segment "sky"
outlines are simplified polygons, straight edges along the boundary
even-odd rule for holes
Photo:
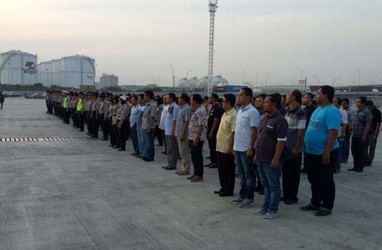
[[[53,0],[1,0],[0,9],[0,51],[19,50],[38,55],[39,62],[71,55],[82,54],[96,59],[97,76],[103,73],[112,73],[119,76],[120,84],[148,84],[171,85],[172,74],[170,65],[173,65],[177,81],[187,76],[200,78],[208,74],[209,14],[207,0]],[[243,79],[263,87],[266,80],[268,85],[279,84],[296,84],[301,77],[307,77],[309,84],[358,84],[359,72],[361,77],[361,84],[382,84],[382,0],[219,0],[216,16],[214,66],[214,75],[221,75],[232,83],[242,83]]]

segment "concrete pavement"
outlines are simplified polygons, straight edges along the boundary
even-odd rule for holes
[[[160,153],[163,148],[156,148],[156,162],[146,163],[131,156],[131,142],[127,143],[127,152],[119,152],[107,146],[107,142],[91,139],[51,115],[46,114],[44,101],[19,98],[7,98],[4,104],[4,110],[0,112],[0,138],[54,138],[58,140],[44,141],[0,142],[0,249],[283,249],[381,249],[382,212],[382,172],[381,141],[377,149],[377,157],[373,167],[368,168],[361,174],[346,171],[352,163],[342,165],[342,172],[335,176],[337,193],[333,215],[322,218],[315,217],[313,213],[300,211],[299,206],[307,204],[310,198],[310,188],[305,175],[301,179],[299,205],[280,205],[279,218],[269,221],[253,214],[254,209],[261,207],[263,197],[257,195],[255,208],[241,209],[231,203],[232,198],[220,198],[212,192],[218,188],[217,169],[206,169],[205,183],[192,183],[160,167],[166,163],[166,157]]]

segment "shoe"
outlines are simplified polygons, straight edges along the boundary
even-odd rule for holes
[[[307,169],[306,168],[302,168],[300,171],[301,174],[307,174]]]
[[[231,201],[231,202],[235,204],[239,204],[243,202],[245,200],[240,197],[238,198]]]
[[[176,168],[174,167],[169,167],[165,168],[165,170],[176,170]]]
[[[101,139],[99,140],[101,141],[108,141],[108,139],[103,138]]]
[[[273,219],[277,217],[277,213],[269,212],[265,214],[264,219]]]
[[[365,165],[365,167],[371,167],[372,166],[372,162],[367,162]]]
[[[258,192],[259,195],[264,195],[265,193],[265,191],[263,190],[259,191]]]
[[[220,190],[216,190],[215,189],[214,194],[218,194],[222,193],[222,192],[221,188]]]
[[[212,163],[209,167],[211,169],[218,168],[218,165],[216,163]]]
[[[263,215],[267,214],[267,211],[266,211],[262,208],[255,210],[254,214],[257,215]]]
[[[195,176],[192,180],[191,178],[191,182],[203,182],[204,181],[203,177],[199,176]]]
[[[356,169],[355,172],[359,173],[363,172],[363,169]]]
[[[146,162],[151,162],[154,160],[152,159],[148,159],[147,157],[143,156],[141,159]]]
[[[136,156],[140,154],[133,152],[135,153],[131,153],[132,156]]]
[[[211,167],[212,165],[212,163],[204,165],[204,167]]]
[[[354,168],[350,168],[352,169],[348,169],[348,171],[356,171],[356,169]]]
[[[218,194],[220,195],[218,196],[222,197],[226,197],[233,196],[233,193],[222,192]]]
[[[157,146],[162,146],[164,145],[159,143],[157,144],[155,145]]]
[[[302,210],[305,211],[317,211],[318,209],[318,207],[311,205],[313,204],[309,204],[307,205],[299,208]]]
[[[244,199],[243,202],[241,202],[239,206],[241,207],[239,208],[247,208],[255,206],[255,203],[253,199]]]
[[[193,176],[187,177],[187,180],[190,180],[194,178],[195,176],[196,175],[191,175]]]
[[[335,169],[334,174],[336,174],[340,173],[340,170],[336,170]]]
[[[167,155],[167,153],[168,152],[165,151],[161,152],[161,154]]]
[[[280,201],[285,201],[286,200],[284,196],[283,195],[280,199]]]
[[[181,171],[177,174],[181,176],[187,175],[191,174],[187,171]]]
[[[125,149],[121,148],[119,148],[118,151],[125,151]]]
[[[287,199],[283,202],[288,205],[296,204],[297,202],[297,200],[293,199]]]
[[[162,166],[162,169],[166,169],[170,166],[167,165],[166,166]]]
[[[315,216],[326,216],[331,214],[331,210],[322,208],[320,208],[315,214]]]
[[[258,185],[256,186],[254,191],[257,192],[263,189],[263,187]]]
[[[211,157],[209,156],[207,157],[205,158],[207,159],[211,159]]]

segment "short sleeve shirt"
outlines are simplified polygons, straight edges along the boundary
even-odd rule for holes
[[[214,107],[213,105],[209,111],[208,117],[208,121],[207,134],[209,134],[212,129],[214,121],[215,117],[216,118],[220,119],[221,118],[224,111],[220,105],[219,104],[215,104]],[[217,132],[218,131],[215,131],[215,136]]]
[[[243,152],[248,150],[251,134],[251,128],[254,128],[252,127],[258,128],[260,123],[260,115],[256,108],[251,105],[253,104],[249,104],[245,107],[241,108],[240,107],[237,113],[235,133],[234,144],[234,150],[236,151]]]
[[[203,141],[206,139],[206,135],[207,117],[208,115],[206,110],[204,106],[202,105],[201,105],[193,111],[192,114],[189,124],[189,134],[188,139],[193,141],[196,138],[198,129],[199,126],[203,126],[203,130],[200,136],[199,141]]]
[[[232,132],[235,132],[236,124],[236,118],[237,114],[235,109],[233,107],[231,110],[227,111],[222,115],[221,120],[217,134],[217,138],[216,151],[223,153],[227,153],[229,141],[230,135],[231,137]]]
[[[293,150],[295,147],[297,143],[298,136],[299,130],[305,130],[306,122],[306,118],[305,113],[302,108],[299,105],[298,107],[292,110],[288,111],[285,117],[285,118],[288,123],[288,132],[286,145],[288,149]],[[303,149],[303,144],[302,142],[299,149],[301,153]]]
[[[146,129],[148,128],[149,120],[153,117],[155,118],[157,106],[155,102],[155,101],[152,100],[150,103],[147,103],[143,113],[142,122],[142,129]],[[153,123],[151,128],[154,128],[155,126],[155,124]]]
[[[182,106],[179,111],[176,124],[176,128],[175,132],[177,137],[179,137],[182,135],[183,127],[185,123],[190,121],[191,117],[191,109],[189,105],[190,104],[186,104]]]
[[[276,146],[278,141],[287,142],[288,126],[288,122],[279,111],[277,114],[272,116],[268,115],[262,119],[259,129],[258,137],[255,146],[257,155],[260,162],[270,162],[272,161],[276,151]]]
[[[167,112],[165,123],[165,135],[172,135],[172,134],[174,127],[174,122],[175,120],[176,122],[179,111],[179,107],[175,102],[171,104]]]
[[[378,108],[374,107],[371,111],[372,115],[372,119],[371,132],[376,132],[377,123],[381,123],[381,112]]]
[[[162,130],[165,130],[165,122],[169,106],[168,104],[166,105],[164,105],[161,115],[159,124],[159,128]]]
[[[355,138],[361,138],[363,134],[367,124],[372,122],[372,115],[370,111],[366,108],[362,108],[355,112],[355,115],[353,121],[352,132],[352,136]]]
[[[308,127],[306,131],[304,140],[305,144],[305,148],[307,153],[315,155],[323,155],[325,151],[328,140],[329,130],[339,130],[341,122],[341,115],[339,110],[332,104],[322,107],[318,107],[313,113]],[[337,140],[333,146],[332,150],[339,148],[339,144]]]

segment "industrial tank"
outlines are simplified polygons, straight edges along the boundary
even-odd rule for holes
[[[183,78],[179,80],[178,85],[179,87],[183,88],[187,88],[188,86],[188,79],[187,78]]]
[[[194,77],[188,80],[188,84],[187,84],[189,88],[194,88],[198,87],[198,83],[199,81],[197,77]]]
[[[32,85],[38,81],[36,63],[37,65],[37,56],[35,55],[18,50],[13,50],[15,51],[11,51],[5,52],[0,54],[0,82],[6,84],[13,84]]]
[[[61,86],[68,87],[72,87],[79,88],[80,85],[95,85],[95,60],[85,56],[77,55],[73,56],[65,57],[61,59]]]
[[[38,82],[42,83],[45,87],[46,86],[50,87],[52,84],[52,61],[49,61],[45,62],[41,62],[41,63],[37,65],[38,71]]]

